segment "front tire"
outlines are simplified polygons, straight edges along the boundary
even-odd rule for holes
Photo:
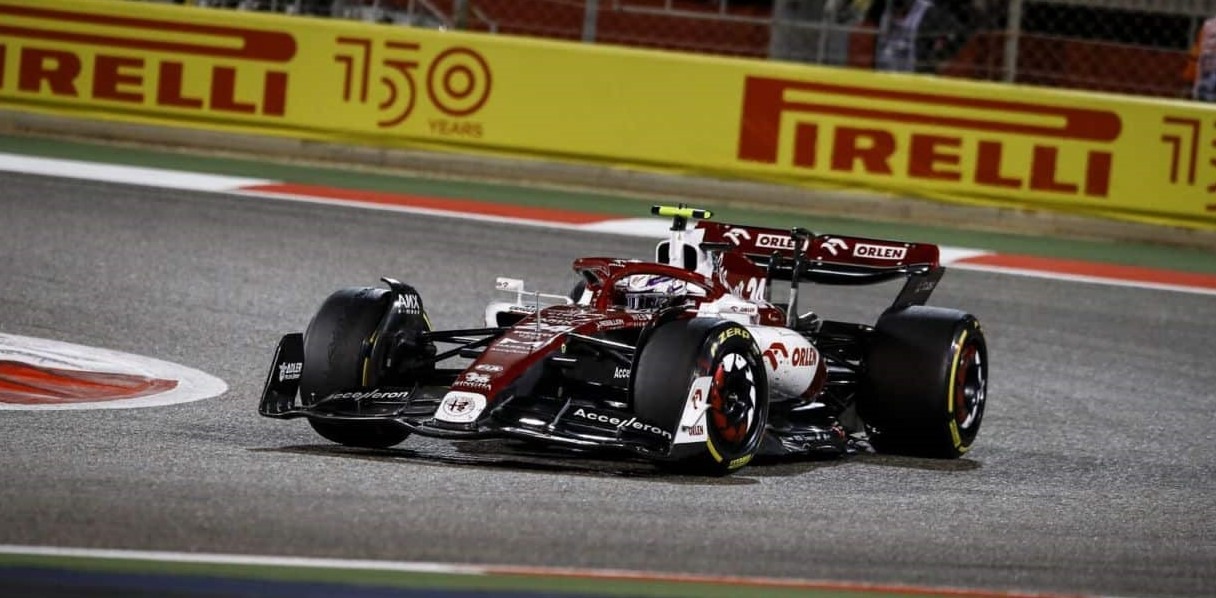
[[[310,323],[304,335],[304,364],[301,372],[300,393],[303,406],[309,406],[337,391],[368,388],[377,375],[369,358],[372,338],[390,303],[390,292],[385,289],[369,287],[353,287],[339,290],[328,297]],[[348,446],[366,448],[387,448],[400,443],[408,437],[409,431],[391,423],[381,422],[341,422],[309,418],[309,423],[318,434],[331,441]]]
[[[687,403],[697,403],[696,393],[704,392],[704,416],[697,424],[705,426],[705,443],[674,445],[672,459],[660,465],[676,473],[706,475],[726,475],[746,465],[758,451],[766,429],[769,408],[767,379],[760,353],[747,329],[735,323],[705,318],[693,318],[664,324],[655,330],[642,348],[634,367],[633,398],[636,416],[677,434]]]
[[[867,380],[858,402],[859,412],[869,429],[871,444],[880,452],[940,458],[957,458],[967,453],[973,444],[982,422],[987,396],[988,358],[985,338],[979,323],[974,316],[956,310],[922,306],[915,306],[882,315],[877,323],[867,351]]]

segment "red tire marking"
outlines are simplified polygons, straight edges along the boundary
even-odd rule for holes
[[[393,206],[421,208],[441,211],[467,213],[490,216],[574,224],[588,224],[609,220],[611,216],[549,208],[511,205],[450,198],[442,198],[376,191],[337,188],[331,187],[283,183],[241,187],[238,191],[282,195],[286,195]]]
[[[36,366],[22,362],[3,360],[0,364],[0,403],[31,405],[98,402],[136,398],[166,392],[177,387],[178,381],[153,378],[128,374],[72,370]]]

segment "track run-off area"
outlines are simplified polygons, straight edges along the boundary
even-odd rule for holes
[[[179,364],[223,381],[227,390],[209,399],[125,409],[0,410],[0,576],[10,588],[43,588],[46,575],[81,588],[158,588],[162,595],[234,595],[334,595],[331,584],[367,580],[356,596],[402,595],[402,583],[460,597],[478,589],[551,595],[736,595],[852,594],[1208,596],[1216,593],[1216,380],[1210,339],[1216,334],[1215,265],[1184,251],[1147,247],[1137,258],[1118,259],[1136,248],[1041,241],[1059,255],[1034,255],[996,242],[989,246],[954,237],[907,239],[947,244],[950,268],[930,303],[972,311],[984,324],[992,356],[990,404],[976,447],[966,458],[950,462],[864,454],[843,459],[761,462],[723,479],[671,477],[646,463],[493,441],[453,442],[412,437],[392,451],[354,450],[328,444],[304,424],[258,418],[255,406],[279,335],[302,330],[325,296],[341,286],[374,285],[381,275],[401,278],[421,290],[436,327],[476,326],[498,275],[524,278],[530,288],[564,292],[574,279],[569,263],[582,255],[651,256],[653,222],[604,218],[603,198],[544,206],[503,203],[473,184],[463,204],[423,186],[372,195],[286,171],[186,175],[128,171],[43,161],[46,171],[7,155],[0,181],[0,333],[92,347]],[[807,288],[803,300],[826,317],[871,323],[898,288]],[[438,202],[404,205],[369,200],[405,196]],[[814,220],[785,222],[832,233]],[[646,203],[629,200],[629,210],[640,217]],[[1112,257],[1097,266],[1086,254]]]

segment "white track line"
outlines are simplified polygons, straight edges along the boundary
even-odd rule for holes
[[[0,545],[0,554],[72,558],[149,561],[195,564],[214,564],[248,566],[289,567],[352,570],[395,571],[413,573],[442,573],[458,575],[486,575],[486,567],[426,562],[400,562],[368,560],[249,555],[106,549],[94,549],[42,546]]]
[[[652,218],[620,218],[585,224],[578,224],[450,211],[423,207],[397,206],[351,200],[250,189],[258,186],[278,184],[275,180],[203,174],[163,169],[126,166],[69,160],[34,157],[0,152],[0,171],[7,171],[185,190],[239,194],[244,196],[426,215],[495,223],[503,223],[563,230],[571,230],[658,239],[666,236],[668,223]],[[1216,295],[1216,290],[1205,287],[1136,281],[1017,268],[966,263],[967,258],[996,254],[990,251],[943,246],[941,250],[941,264],[961,269],[1074,282],[1210,295]]]
[[[986,264],[970,264],[963,261],[952,265],[954,269],[977,271],[999,274],[1090,284],[1103,284],[1103,285],[1207,295],[1216,295],[1216,289],[1196,286],[1128,280],[1099,276],[1093,276],[1045,271]]]
[[[239,195],[264,199],[278,200],[399,213],[414,214],[484,222],[498,224],[510,224],[562,230],[581,230],[579,225],[561,222],[453,211],[422,207],[395,205],[364,201],[356,199],[340,199],[301,194],[237,188],[224,191]]]
[[[263,179],[217,175],[163,169],[116,165],[82,161],[42,158],[0,153],[0,171],[4,171],[107,182],[196,191],[228,192],[243,187],[275,182]]]
[[[72,558],[264,567],[283,567],[356,571],[377,571],[475,576],[498,575],[553,579],[568,578],[589,580],[654,582],[688,584],[713,584],[739,587],[741,596],[747,587],[775,590],[796,589],[855,594],[868,593],[955,596],[961,598],[1075,598],[1081,595],[991,590],[968,588],[887,584],[791,578],[681,574],[613,569],[538,567],[499,565],[465,565],[424,562],[366,560],[153,551],[71,548],[40,546],[0,545],[0,555]]]

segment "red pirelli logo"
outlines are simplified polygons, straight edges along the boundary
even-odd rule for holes
[[[290,33],[157,19],[119,16],[0,3],[0,90],[34,94],[207,111],[283,116],[286,111],[288,73],[279,67],[295,58],[296,40]],[[260,85],[247,85],[238,91],[238,73],[241,68],[256,69]],[[187,92],[187,81],[198,81],[192,94]],[[80,46],[75,50],[61,49],[64,43]],[[135,51],[154,52],[160,56],[153,58]],[[59,42],[54,48],[46,42]],[[198,59],[211,59],[200,65]],[[9,63],[10,52],[16,60]]]
[[[1032,191],[1103,198],[1109,195],[1113,161],[1110,145],[1121,135],[1122,121],[1115,112],[1005,100],[981,99],[943,94],[882,89],[749,76],[745,83],[737,159],[777,165],[784,144],[792,144],[792,163],[794,167],[884,176],[902,176],[916,180],[963,183],[998,189],[1024,189]],[[1032,140],[1027,159],[1011,160],[1011,135]],[[1080,173],[1061,173],[1062,153],[1075,152],[1084,165]],[[793,139],[782,142],[782,119],[793,119]],[[839,124],[824,127],[815,117],[833,117]],[[1015,170],[1014,163],[1030,164]]]

